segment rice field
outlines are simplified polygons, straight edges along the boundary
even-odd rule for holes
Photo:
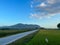
[[[34,37],[34,38],[30,40],[32,41],[30,41],[25,45],[60,45],[60,30],[40,30]],[[46,42],[46,37],[48,40],[48,42]]]

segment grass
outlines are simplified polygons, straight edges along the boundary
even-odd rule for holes
[[[33,33],[28,35],[14,42],[10,44],[7,45],[25,45],[35,36],[37,32],[35,32]]]
[[[25,45],[60,45],[60,30],[40,30],[34,37],[31,41],[30,41]],[[48,38],[48,42],[47,44],[45,40],[46,36]]]
[[[19,33],[26,32],[30,30],[0,30],[0,38],[11,35]]]
[[[30,34],[30,35],[26,36],[8,45],[60,45],[60,30],[52,30],[52,29],[50,30],[43,29],[43,30],[42,29],[38,31],[38,33],[37,32]],[[10,33],[11,36],[11,33],[13,33],[14,32],[14,34],[17,33],[17,32],[20,33],[20,32],[25,32],[24,30],[22,31],[19,30],[17,31],[17,30],[14,31],[14,30],[11,31],[11,30],[8,31],[6,30],[6,31],[2,31],[3,33],[6,32],[8,34]],[[45,38],[48,38],[48,43],[46,43]],[[0,31],[1,32],[1,30]],[[20,31],[20,32],[19,31]],[[1,34],[0,34],[1,35]]]

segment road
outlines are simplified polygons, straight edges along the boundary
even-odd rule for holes
[[[13,35],[1,38],[0,39],[0,45],[6,45],[11,43],[19,39],[23,38],[23,37],[28,35],[37,31],[38,30],[32,30],[34,31],[30,31],[26,32]]]

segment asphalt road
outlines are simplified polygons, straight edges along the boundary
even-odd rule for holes
[[[23,37],[28,35],[37,31],[38,30],[34,30],[32,31],[26,32],[13,35],[1,38],[0,39],[0,45],[6,45],[15,41],[21,38],[23,38]]]

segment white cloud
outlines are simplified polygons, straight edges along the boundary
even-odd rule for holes
[[[36,18],[37,16],[38,18],[42,17],[43,18],[48,17],[49,19],[49,16],[53,16],[59,13],[60,13],[60,0],[42,0],[44,1],[40,0],[42,2],[37,4],[37,6],[36,4],[34,10],[36,11],[32,14],[34,15],[36,16],[31,16]],[[33,4],[33,6],[34,6],[34,5]],[[36,14],[34,14],[34,13],[35,13]],[[38,13],[39,13],[39,14],[38,15]]]
[[[56,0],[47,0],[47,3],[52,4],[56,3]]]
[[[44,3],[41,3],[40,6],[41,7],[43,7],[48,6]]]
[[[36,15],[38,14],[31,14],[31,17],[39,18],[41,17]]]

